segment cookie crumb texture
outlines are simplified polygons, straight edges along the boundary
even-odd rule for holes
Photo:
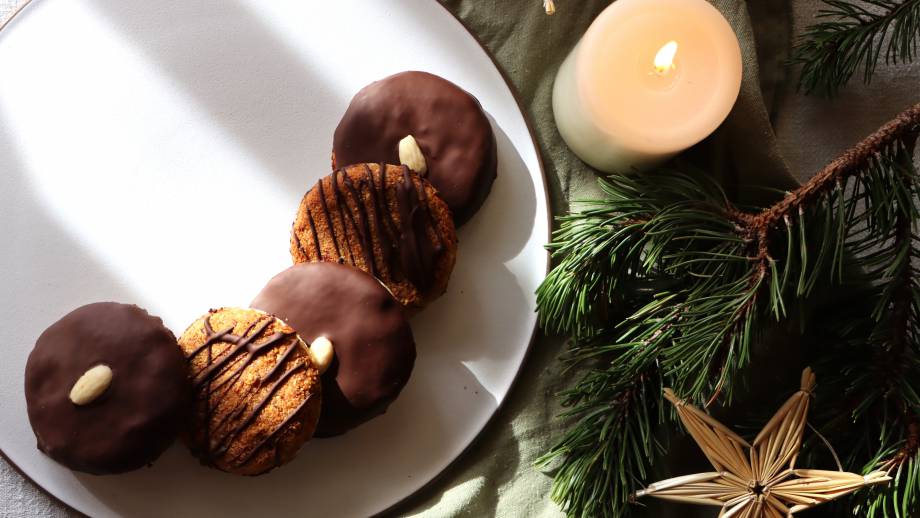
[[[378,164],[359,164],[340,169],[321,179],[303,198],[292,228],[291,252],[294,263],[313,262],[335,262],[356,267],[378,278],[401,304],[411,311],[420,309],[445,292],[456,260],[457,237],[450,210],[432,185],[407,167]]]
[[[293,329],[280,320],[266,313],[250,309],[225,308],[212,311],[192,324],[178,341],[185,354],[195,398],[186,440],[192,452],[203,464],[231,473],[243,475],[259,475],[290,461],[305,441],[311,439],[319,418],[321,406],[321,386],[318,373],[303,343]]]

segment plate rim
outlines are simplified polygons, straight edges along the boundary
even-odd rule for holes
[[[507,73],[500,65],[494,54],[486,46],[481,38],[458,16],[439,0],[433,2],[447,13],[477,45],[488,58],[501,77],[502,81],[514,100],[527,129],[536,157],[543,188],[544,203],[547,208],[546,216],[547,232],[544,242],[549,242],[552,234],[553,216],[544,160],[531,117],[525,107],[520,94],[511,81]],[[533,329],[521,361],[504,396],[485,423],[460,453],[456,456],[433,477],[421,486],[389,506],[376,513],[375,517],[387,515],[407,508],[418,495],[443,480],[447,472],[457,464],[476,445],[480,442],[484,431],[493,425],[497,417],[504,408],[511,393],[517,387],[522,371],[531,358],[531,352],[539,331],[539,322],[535,321]],[[21,477],[67,511],[84,517],[88,516],[57,496],[30,476],[0,448],[0,457]],[[0,19],[0,32],[5,29],[32,4],[34,0],[22,0],[9,13]],[[546,265],[544,275],[550,271],[551,259],[548,249],[544,251]]]

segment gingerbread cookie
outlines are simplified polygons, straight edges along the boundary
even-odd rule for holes
[[[452,211],[457,226],[462,225],[478,210],[487,196],[496,177],[496,142],[490,123],[477,99],[450,81],[426,72],[410,71],[396,74],[370,84],[355,95],[335,131],[333,142],[333,168],[362,163],[380,162],[393,164],[408,163],[432,183]],[[405,159],[415,146],[423,157],[422,161]],[[411,134],[414,143],[400,142]]]
[[[316,434],[320,436],[338,435],[384,412],[408,381],[414,364],[416,353],[413,335],[401,307],[380,282],[364,272],[347,266],[331,263],[307,263],[293,266],[273,277],[252,302],[253,307],[267,311],[286,321],[309,343],[323,338],[331,341],[334,359],[323,377],[323,408]]]
[[[190,386],[181,352],[172,333],[161,321],[137,306],[103,301],[80,307],[54,323],[40,335],[26,364],[25,391],[29,419],[36,436],[38,448],[56,461],[72,469],[95,474],[119,473],[139,468],[153,462],[175,439],[188,411],[190,399]]]
[[[340,169],[323,178],[304,196],[293,224],[291,244],[293,262],[338,262],[359,268],[381,280],[401,304],[412,310],[419,309],[445,292],[456,257],[457,238],[449,210],[431,185],[407,167],[375,164],[359,164]]]
[[[262,474],[291,460],[302,445],[313,435],[321,408],[321,385],[318,368],[314,365],[309,350],[293,329],[274,316],[252,309],[225,308],[211,311],[193,323],[178,340],[186,357],[195,397],[187,438],[190,449],[204,464],[231,473],[246,475]]]

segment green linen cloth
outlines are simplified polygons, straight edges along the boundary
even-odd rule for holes
[[[556,396],[574,377],[572,372],[562,375],[562,365],[556,360],[564,350],[562,339],[538,334],[516,383],[500,411],[466,453],[428,487],[396,508],[393,513],[427,517],[486,516],[542,517],[561,516],[561,511],[550,499],[552,476],[536,469],[533,464],[564,431],[564,423],[554,417],[561,411]],[[558,0],[556,16],[546,16],[538,0],[444,0],[445,4],[485,46],[512,84],[536,134],[549,186],[553,215],[564,214],[571,202],[598,196],[597,174],[568,150],[555,127],[551,106],[553,80],[559,65],[600,11],[609,5],[609,0]],[[685,155],[694,163],[720,178],[727,189],[745,196],[744,185],[767,185],[786,188],[796,185],[778,151],[770,119],[774,99],[785,78],[784,62],[790,46],[791,11],[785,0],[711,0],[733,26],[741,44],[744,66],[743,82],[739,99],[728,119],[715,134]],[[683,515],[712,516],[711,509],[654,505],[651,517],[679,512]]]

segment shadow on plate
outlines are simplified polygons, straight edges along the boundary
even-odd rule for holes
[[[5,348],[4,360],[16,366],[17,375],[0,383],[15,400],[9,406],[23,413],[21,419],[14,419],[4,425],[6,431],[15,435],[22,451],[30,451],[30,455],[39,462],[53,462],[40,454],[35,447],[35,439],[25,416],[25,401],[22,389],[24,365],[35,341],[46,327],[80,305],[101,300],[109,300],[142,304],[137,293],[122,279],[117,278],[90,248],[78,240],[63,226],[59,216],[50,213],[30,184],[29,171],[15,144],[15,138],[8,133],[10,125],[6,123],[4,113],[0,109],[0,154],[5,165],[3,187],[0,191],[0,219],[7,228],[26,229],[16,241],[5,243],[0,258],[0,283],[10,304],[0,305],[0,321],[10,324],[0,328],[0,340],[9,346]],[[18,463],[20,469],[30,466],[19,456],[13,460]],[[63,470],[62,477],[74,476]],[[10,449],[5,453],[18,453]]]
[[[29,344],[10,348],[9,352],[18,356],[22,351],[22,365],[36,338],[45,327],[80,305],[101,300],[110,300],[141,304],[138,296],[124,280],[117,277],[86,244],[79,241],[62,225],[61,216],[50,213],[49,208],[41,203],[41,197],[32,188],[27,167],[14,143],[15,139],[7,133],[4,114],[0,110],[0,155],[10,167],[4,169],[4,188],[0,190],[0,221],[8,228],[25,230],[16,241],[5,243],[0,258],[0,282],[3,286],[6,299],[14,303],[0,306],[2,322],[18,324],[3,327],[3,344]],[[18,357],[7,357],[11,361],[19,361]],[[21,398],[21,389],[17,393]]]
[[[76,474],[75,479],[117,514],[156,517],[163,516],[165,509],[170,509],[170,516],[232,515],[237,516],[302,516],[303,507],[300,500],[309,500],[311,492],[324,491],[323,503],[339,503],[339,508],[325,508],[321,502],[310,508],[316,516],[365,515],[375,512],[393,496],[382,492],[387,485],[361,484],[359,500],[350,483],[329,483],[330,479],[355,480],[365,478],[356,474],[374,465],[375,475],[399,481],[412,489],[434,476],[459,453],[447,449],[444,443],[451,431],[473,424],[458,421],[457,416],[465,414],[464,406],[494,408],[498,403],[477,381],[475,376],[460,363],[455,362],[448,368],[420,361],[410,383],[386,413],[339,437],[313,440],[306,444],[292,462],[260,477],[243,477],[227,474],[199,465],[182,444],[175,444],[150,468],[116,476],[100,477]],[[447,403],[431,398],[434,385],[451,388]],[[138,514],[137,500],[151,501],[150,507]],[[157,505],[158,498],[150,495],[157,495],[169,504]]]
[[[289,188],[301,194],[309,188],[307,168],[330,168],[330,162],[310,163],[309,143],[316,140],[315,107],[338,103],[345,107],[347,93],[334,91],[317,65],[308,61],[309,57],[289,46],[273,29],[241,2],[234,0],[199,0],[192,2],[126,2],[122,0],[91,0],[86,3],[109,21],[109,25],[120,32],[182,92],[186,94],[223,130]],[[222,28],[203,39],[200,33],[201,19],[208,19]],[[328,149],[331,154],[332,134],[328,138]],[[266,121],[271,121],[272,128],[265,128]]]
[[[200,467],[181,444],[173,447],[151,468],[116,477],[74,476],[80,483],[115,512],[137,515],[137,501],[149,502],[146,516],[163,516],[163,509],[181,509],[180,515],[295,515],[312,490],[330,493],[323,502],[351,502],[355,507],[376,510],[392,496],[375,491],[408,494],[389,485],[362,485],[359,502],[349,484],[328,484],[329,477],[352,478],[356,472],[375,465],[374,475],[402,481],[404,488],[418,488],[461,452],[448,450],[447,443],[462,447],[456,436],[473,438],[498,405],[496,398],[464,362],[483,361],[475,370],[487,376],[519,350],[500,338],[522,335],[513,325],[516,308],[528,307],[533,298],[504,263],[516,258],[531,236],[536,210],[536,188],[525,164],[502,129],[492,121],[499,149],[499,176],[481,211],[460,232],[459,259],[447,294],[412,321],[419,344],[419,358],[410,383],[388,412],[340,438],[311,441],[291,464],[262,477],[243,478]],[[338,95],[300,54],[288,46],[240,2],[223,0],[174,3],[178,11],[150,3],[91,0],[87,2],[124,34],[216,123],[281,181],[296,192],[305,191],[306,143],[313,139],[316,123],[310,118],[309,105],[346,102],[350,92]],[[58,307],[74,300],[136,300],[137,295],[66,231],[29,188],[25,177],[14,192],[2,193],[4,217],[29,219],[15,224],[35,228],[40,235],[0,258],[15,293],[30,294],[14,311],[49,316],[48,323],[73,307]],[[205,43],[195,31],[200,17],[226,19],[227,27]],[[33,274],[40,267],[46,283],[34,287],[35,276],[14,275],[27,264]],[[288,129],[283,139],[264,128],[266,119]],[[35,289],[47,290],[47,305],[34,295]],[[11,147],[0,130],[0,153]],[[336,514],[336,509],[314,509],[318,515]],[[201,82],[202,69],[214,73]]]
[[[536,198],[534,182],[522,160],[504,132],[493,122],[499,153],[499,172],[491,192],[480,211],[459,230],[458,259],[446,294],[412,319],[413,330],[420,344],[420,354],[427,352],[465,361],[481,359],[500,361],[515,353],[515,348],[482,337],[503,336],[503,328],[516,321],[513,317],[521,308],[533,306],[533,295],[524,289],[504,263],[515,258],[524,247],[532,234],[536,209]],[[502,294],[499,300],[492,299],[496,294]],[[441,337],[451,337],[448,342]]]

